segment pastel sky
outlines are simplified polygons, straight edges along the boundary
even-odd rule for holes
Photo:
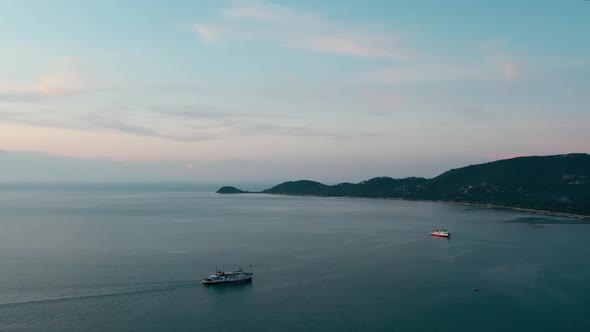
[[[94,168],[85,168],[85,179],[123,179],[136,168],[147,179],[291,179],[308,178],[326,181],[358,181],[375,176],[434,176],[450,168],[519,155],[540,155],[590,151],[590,0],[481,1],[474,0],[364,1],[220,1],[49,1],[1,0],[0,5],[0,151],[0,161],[10,155],[11,166],[3,166],[0,181],[27,179],[21,165],[30,162],[31,153],[38,155],[33,166],[28,164],[27,172],[36,172],[35,179],[54,180],[45,165],[53,160],[67,160],[60,169],[66,175],[81,171],[80,164],[96,163]]]

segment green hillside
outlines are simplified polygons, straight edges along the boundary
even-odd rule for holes
[[[590,154],[568,154],[565,155],[522,157],[469,166],[451,170],[431,179],[413,177],[398,179],[387,177],[378,177],[358,183],[343,183],[332,186],[313,181],[305,180],[285,182],[262,192],[270,194],[336,196],[437,200],[444,201],[496,205],[577,214],[590,215]]]

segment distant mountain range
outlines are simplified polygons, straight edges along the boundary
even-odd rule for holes
[[[583,153],[561,155],[521,157],[468,166],[450,170],[432,179],[413,177],[397,179],[388,177],[378,177],[358,183],[342,183],[335,185],[326,185],[318,182],[306,180],[285,182],[261,192],[269,194],[361,197],[376,198],[393,198],[413,200],[430,200],[488,205],[590,216],[590,155]],[[222,187],[217,193],[248,193],[233,187]]]

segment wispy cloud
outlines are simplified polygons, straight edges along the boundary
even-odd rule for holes
[[[33,126],[38,127],[73,129],[81,129],[85,127],[75,120],[44,116],[43,114],[37,114],[29,112],[28,113],[14,112],[7,112],[0,109],[0,122]]]
[[[73,93],[84,89],[79,79],[75,77],[64,75],[54,75],[52,76],[43,76],[39,78],[39,82],[32,87],[32,92],[36,93],[43,96],[56,96]]]
[[[238,130],[244,135],[283,135],[295,137],[321,137],[337,139],[341,140],[346,139],[365,138],[383,136],[379,133],[359,132],[339,132],[318,130],[308,126],[290,126],[275,124],[258,123],[243,126],[239,126]]]
[[[284,120],[279,116],[274,117],[268,114],[253,112],[248,113],[223,107],[198,105],[192,106],[159,106],[121,108],[113,107],[106,109],[90,109],[74,111],[61,111],[51,108],[28,108],[26,112],[10,111],[0,108],[0,122],[13,123],[41,127],[71,129],[100,132],[117,132],[131,135],[156,138],[179,142],[197,142],[255,136],[266,136],[275,137],[284,136],[304,138],[309,137],[318,137],[341,140],[358,138],[359,139],[379,136],[380,133],[336,131],[325,130],[312,125],[283,125]],[[291,123],[301,122],[299,118],[292,118]]]
[[[523,68],[526,61],[522,58],[509,53],[506,48],[502,43],[495,41],[486,41],[482,43],[481,47],[486,57],[487,63],[492,65],[495,71],[496,75],[506,82],[511,82],[519,80],[523,76],[524,72]],[[531,62],[537,62],[542,61],[543,56],[540,56],[535,59],[531,60]]]
[[[397,60],[407,57],[408,51],[402,46],[398,37],[394,35],[375,33],[370,27],[347,24],[315,14],[282,6],[264,1],[245,3],[239,2],[221,10],[217,19],[210,22],[198,22],[194,24],[194,30],[204,43],[214,43],[237,40],[244,41],[260,41],[273,43],[282,47],[300,49],[312,51],[362,57],[388,58]]]
[[[540,55],[533,57],[518,53],[511,49],[496,42],[485,42],[473,46],[477,51],[473,57],[459,59],[437,56],[436,49],[432,52],[421,52],[420,54],[430,53],[430,56],[415,56],[407,61],[388,64],[364,76],[364,81],[372,83],[397,84],[446,83],[464,81],[481,81],[511,83],[523,81],[528,78],[555,70],[561,70],[567,68],[588,68],[590,64],[588,60],[576,58],[562,57],[555,57]]]
[[[167,106],[155,106],[144,108],[148,111],[157,113],[163,116],[174,117],[182,117],[192,119],[241,119],[245,118],[249,119],[258,118],[292,118],[293,116],[287,114],[277,113],[267,113],[251,111],[246,109],[241,109],[226,107],[203,105],[169,105]]]
[[[468,79],[481,78],[484,74],[481,68],[473,66],[465,66],[442,64],[433,64],[424,63],[414,65],[390,67],[380,69],[370,74],[366,79],[371,82],[395,84],[414,83],[427,83],[464,80]]]
[[[403,57],[400,51],[392,49],[398,44],[398,39],[390,36],[356,35],[334,35],[311,37],[306,44],[302,43],[302,46],[308,49],[323,52],[345,54],[354,56],[369,57],[374,57],[389,58],[398,60]]]
[[[217,33],[216,29],[210,26],[201,24],[194,24],[194,29],[203,41],[207,43],[212,43],[216,42],[219,38],[218,31]]]
[[[218,11],[217,16],[208,21],[201,21],[194,23],[193,30],[205,44],[216,44],[236,41],[245,42],[260,42],[286,48],[364,58],[395,60],[383,63],[383,67],[368,73],[364,80],[373,83],[398,84],[429,83],[476,80],[515,82],[522,80],[533,67],[540,67],[543,57],[534,58],[512,54],[507,47],[496,41],[486,41],[468,46],[475,49],[473,56],[460,59],[443,56],[440,49],[414,49],[409,47],[398,34],[382,32],[386,29],[372,25],[344,22],[309,11],[289,7],[266,1],[239,1],[233,2]],[[477,54],[478,47],[481,53]]]
[[[419,57],[410,62],[386,66],[376,70],[365,77],[366,81],[374,83],[397,84],[434,83],[481,80],[492,81],[515,82],[525,78],[525,68],[534,67],[539,71],[558,66],[554,63],[550,65],[541,65],[545,62],[542,57],[531,59],[521,56],[515,56],[500,48],[485,48],[482,54],[478,57],[474,57],[468,60],[460,61],[448,59],[441,57]]]
[[[176,134],[158,131],[158,130],[125,122],[119,119],[110,118],[108,119],[95,119],[92,124],[100,128],[108,129],[129,134],[143,136],[161,138],[174,141],[185,142],[195,142],[215,139],[216,137],[209,135],[196,132],[184,134]]]
[[[500,53],[494,55],[489,58],[489,61],[494,64],[504,80],[509,82],[518,80],[522,75],[522,64],[517,60],[513,57],[508,56],[505,54]]]
[[[19,84],[0,81],[0,100],[9,101],[32,101],[49,98],[76,95],[91,89],[81,70],[76,59],[69,58],[53,68],[47,73],[40,75],[34,80],[27,84]]]

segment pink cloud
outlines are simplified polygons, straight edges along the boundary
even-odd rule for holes
[[[218,31],[213,27],[209,25],[201,24],[194,24],[194,29],[197,33],[201,39],[207,43],[213,43],[219,39],[219,31]]]
[[[6,98],[17,100],[23,100],[34,99],[40,97],[54,97],[75,94],[89,89],[88,85],[82,74],[76,61],[72,59],[67,59],[64,63],[57,66],[49,73],[37,77],[34,82],[26,83],[0,83],[0,94]]]
[[[512,63],[504,63],[502,67],[505,79],[510,80],[510,81],[518,79],[521,75],[521,71],[520,67],[516,64]]]
[[[38,94],[44,96],[58,96],[72,93],[83,89],[82,84],[78,80],[67,75],[54,75],[50,76],[43,76],[38,79],[39,82],[30,88],[30,91]]]
[[[353,35],[343,36],[327,36],[311,37],[306,45],[306,48],[317,51],[364,57],[379,57],[397,59],[402,58],[401,54],[393,47],[396,39],[392,37],[379,40],[372,39],[365,36],[358,37]]]
[[[251,3],[247,5],[235,6],[222,9],[221,12],[222,16],[228,19],[237,19],[279,23],[287,21],[302,15],[286,7],[269,3]]]
[[[523,60],[508,54],[502,44],[494,41],[487,41],[482,43],[482,49],[487,54],[486,59],[495,69],[497,74],[496,77],[499,74],[504,81],[509,82],[515,81],[521,78],[523,74]]]
[[[500,73],[502,77],[505,81],[515,81],[522,77],[522,71],[521,64],[516,60],[503,54],[498,54],[491,57],[490,60]]]
[[[220,15],[216,20],[208,23],[198,22],[193,27],[200,39],[207,43],[237,40],[262,41],[275,44],[282,47],[295,48],[320,52],[365,57],[401,59],[404,53],[396,36],[376,34],[365,26],[353,26],[329,19],[316,14],[292,9],[284,6],[262,2],[240,3],[221,10]]]

